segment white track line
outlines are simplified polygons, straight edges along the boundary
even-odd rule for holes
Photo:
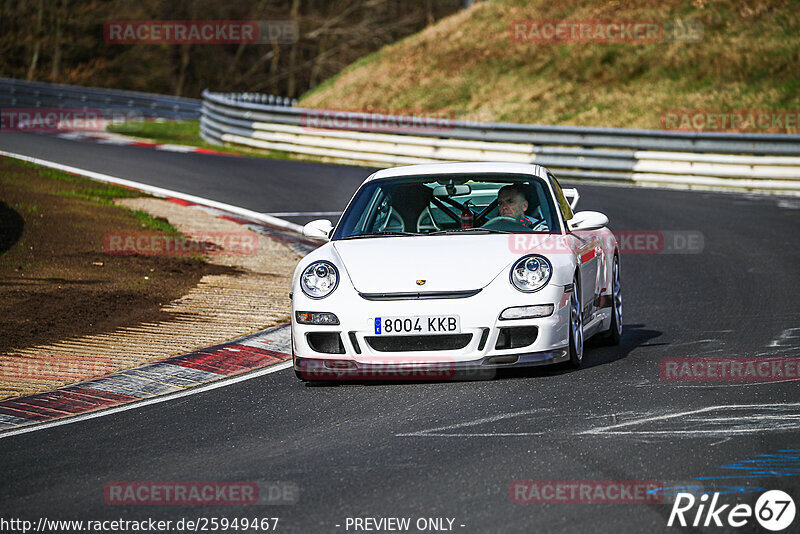
[[[112,176],[33,157],[0,150],[0,155],[83,176],[98,181],[131,187],[159,196],[176,198],[226,211],[275,226],[292,230],[302,233],[302,226],[269,215],[203,198]],[[158,403],[218,388],[285,369],[291,367],[291,361],[271,366],[264,369],[229,379],[222,379],[206,385],[194,387],[183,391],[135,402],[90,413],[38,424],[34,423],[29,427],[0,432],[0,439],[108,415],[140,407]]]
[[[274,212],[262,213],[265,215],[276,217],[293,216],[291,217],[300,216],[328,216],[341,215],[342,211],[320,211],[318,212]]]
[[[400,437],[455,436],[474,436],[501,435],[505,436],[512,435],[539,435],[545,433],[502,433],[496,434],[492,433],[484,434],[453,434],[441,431],[452,430],[494,422],[525,415],[529,415],[548,410],[538,409],[496,415],[477,419],[470,421],[407,433],[396,434],[395,436]]]
[[[277,227],[293,230],[302,234],[302,226],[270,215],[196,196],[108,175],[37,158],[0,150],[0,156],[5,156],[63,171],[83,176],[95,180],[135,188],[162,197],[171,197],[202,205],[209,206]]]
[[[739,435],[775,431],[792,431],[796,425],[791,428],[768,425],[772,428],[761,426],[737,429],[690,430],[618,430],[616,429],[658,421],[679,418],[690,421],[692,415],[706,413],[722,409],[800,408],[800,403],[772,403],[765,404],[718,405],[674,413],[645,417],[613,425],[594,428],[589,430],[572,432],[572,436],[601,436],[612,437],[620,435],[631,435],[654,436],[671,435],[703,437],[722,435]],[[462,430],[469,427],[549,410],[534,409],[526,411],[497,415],[465,422],[418,431],[394,434],[398,437],[442,437],[459,438],[482,437],[527,437],[545,435],[553,435],[554,431],[528,432],[446,432],[450,430]],[[695,422],[757,421],[768,420],[782,421],[800,418],[800,414],[763,415],[763,413],[751,413],[749,414],[699,419]]]
[[[228,379],[221,379],[205,385],[190,388],[186,390],[170,394],[137,401],[127,404],[98,411],[49,422],[42,423],[0,433],[0,439],[22,434],[46,429],[104,416],[163,402],[219,388],[286,369],[292,367],[292,362],[289,361],[273,365],[260,370]]]
[[[723,409],[733,410],[737,409],[780,408],[800,408],[800,403],[772,403],[769,404],[716,405],[682,412],[642,418],[612,425],[590,429],[579,433],[579,435],[605,435],[628,434],[716,434],[739,433],[748,433],[754,431],[749,429],[733,430],[692,430],[640,431],[620,431],[619,428],[683,417]],[[763,429],[756,429],[755,431],[763,431]]]

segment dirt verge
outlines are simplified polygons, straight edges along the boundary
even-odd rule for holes
[[[0,158],[0,372],[0,398],[32,393],[176,355],[289,320],[289,275],[299,257],[283,245],[200,210],[148,197],[124,188],[109,186]],[[189,239],[180,250],[152,250],[154,243],[181,243],[182,234],[211,235],[207,238]],[[141,245],[130,251],[112,244],[132,241]],[[221,235],[224,243],[219,248],[212,242]],[[242,240],[257,245],[244,251]],[[222,250],[232,243],[236,250]]]

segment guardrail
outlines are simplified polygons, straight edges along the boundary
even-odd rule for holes
[[[188,119],[196,119],[200,118],[201,104],[200,99],[194,99],[139,92],[100,88],[64,85],[4,78],[0,78],[0,108],[39,108],[89,110],[101,111],[104,117]]]
[[[800,194],[800,135],[693,132],[476,122],[444,119],[429,121],[415,117],[330,111],[271,105],[232,94],[203,91],[201,134],[210,143],[239,145],[359,164],[383,166],[451,161],[496,161],[534,163],[546,166],[565,179],[613,181],[691,187],[768,191],[777,193]]]
[[[294,106],[297,104],[297,99],[291,99],[287,97],[282,97],[270,94],[258,93],[242,92],[240,93],[220,93],[220,95],[230,101],[242,103],[250,103],[281,107]]]

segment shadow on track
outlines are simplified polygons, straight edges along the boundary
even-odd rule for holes
[[[608,364],[626,358],[632,350],[643,345],[653,339],[661,336],[662,332],[645,328],[642,324],[624,325],[622,341],[619,346],[608,346],[596,337],[586,341],[583,363],[580,369],[573,369],[560,364],[548,366],[537,366],[525,368],[495,368],[484,370],[459,372],[450,378],[429,380],[421,379],[400,380],[396,379],[353,379],[338,381],[314,381],[305,383],[305,387],[323,387],[357,385],[384,385],[418,383],[444,383],[478,381],[500,379],[531,378],[553,376],[577,372],[600,365]],[[666,343],[650,343],[646,346],[666,345]]]
[[[23,217],[6,203],[0,202],[0,254],[4,253],[17,243],[22,235],[25,223]]]
[[[660,337],[663,332],[644,328],[644,324],[628,324],[623,326],[622,342],[617,346],[607,346],[599,337],[594,337],[586,341],[584,348],[583,363],[579,369],[574,369],[564,365],[547,366],[518,369],[506,369],[502,374],[498,374],[498,378],[505,378],[542,377],[559,375],[583,371],[592,367],[609,364],[627,357],[633,349],[646,345],[650,346],[665,345],[667,343],[647,343],[651,340]]]

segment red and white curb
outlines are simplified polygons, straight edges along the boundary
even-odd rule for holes
[[[168,359],[60,388],[49,392],[0,401],[0,438],[110,414],[209,390],[291,367],[291,346],[289,325],[282,325],[229,342]],[[300,226],[273,216],[191,195],[14,153],[0,151],[0,155],[14,158],[96,180],[144,191],[182,205],[203,210],[218,217],[235,222],[276,239],[304,256],[322,243],[302,237]]]
[[[70,131],[53,134],[57,137],[65,139],[123,146],[133,146],[151,148],[158,150],[185,153],[196,153],[237,157],[241,155],[233,153],[220,151],[212,149],[183,145],[145,141],[114,133],[101,131]]]
[[[0,437],[27,426],[53,422],[133,403],[137,403],[158,397],[168,400],[188,390],[240,375],[249,375],[256,371],[274,367],[275,371],[289,367],[291,363],[291,351],[290,330],[287,324],[276,327],[229,342],[109,375],[67,386],[48,392],[0,401]]]

